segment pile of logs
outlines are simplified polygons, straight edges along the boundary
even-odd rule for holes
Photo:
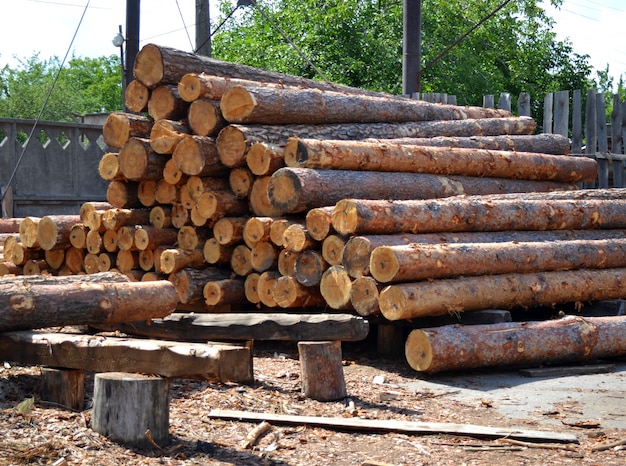
[[[535,134],[536,121],[496,109],[435,104],[271,72],[220,61],[150,44],[139,52],[125,98],[127,112],[111,113],[102,130],[110,151],[100,160],[99,175],[108,181],[107,204],[85,203],[78,215],[20,219],[18,237],[8,237],[4,245],[3,273],[79,274],[117,270],[136,280],[169,280],[177,289],[180,311],[221,312],[279,308],[288,310],[347,311],[366,317],[392,321],[495,308],[501,309],[625,297],[626,271],[626,203],[623,190],[578,190],[579,184],[595,180],[598,166],[592,158],[570,156],[568,138],[551,134]]]

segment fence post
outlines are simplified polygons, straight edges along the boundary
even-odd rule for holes
[[[526,92],[519,93],[518,102],[518,110],[519,116],[523,116],[530,117],[531,115],[530,98],[530,94]]]
[[[494,108],[495,104],[495,102],[494,95],[487,95],[483,96],[483,107],[486,108]]]
[[[510,111],[511,109],[511,98],[510,93],[502,93],[501,92],[499,101],[498,106],[500,109]]]
[[[569,109],[569,91],[558,91],[554,97],[554,116],[553,133],[568,137]]]
[[[613,187],[620,188],[624,187],[624,160],[621,156],[623,143],[622,138],[622,131],[621,127],[622,123],[622,108],[619,94],[613,94],[613,107],[611,115],[611,144],[610,153],[616,155],[616,157],[611,157],[612,161],[613,177]]]
[[[12,190],[11,186],[0,186],[0,193],[2,201],[1,204],[1,214],[2,218],[13,218],[13,199]]]
[[[543,129],[543,133],[553,133],[552,127],[553,115],[553,93],[548,93],[544,99],[544,110]]]

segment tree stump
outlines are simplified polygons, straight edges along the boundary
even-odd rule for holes
[[[81,412],[84,408],[84,371],[80,369],[67,369],[41,368],[41,382],[40,395],[43,400],[57,404],[69,409]]]
[[[148,429],[150,437],[159,445],[165,445],[169,440],[169,379],[155,376],[117,372],[95,374],[94,387],[94,397],[92,419],[92,426],[93,430],[119,443],[138,448],[149,448],[153,446],[147,435]]]
[[[343,398],[347,395],[342,363],[341,342],[337,340],[333,341],[298,342],[299,357],[301,369],[302,392],[306,397],[321,401],[331,401]]]

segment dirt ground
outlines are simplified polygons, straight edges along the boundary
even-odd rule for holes
[[[546,430],[534,416],[514,423],[499,413],[485,397],[459,403],[446,394],[408,389],[407,383],[428,377],[411,370],[402,358],[382,358],[364,344],[343,344],[344,369],[348,398],[335,402],[318,402],[302,397],[297,347],[294,343],[256,342],[254,352],[254,385],[221,384],[198,379],[173,379],[170,394],[170,442],[147,450],[134,450],[110,441],[90,428],[90,403],[93,392],[93,374],[86,373],[86,411],[74,412],[41,401],[38,394],[40,367],[17,367],[7,361],[0,369],[0,465],[34,464],[151,465],[415,465],[603,465],[626,465],[626,452],[623,445],[609,446],[626,440],[626,430],[605,428],[601,425],[583,426],[563,425],[552,428],[556,432],[576,434],[580,444],[519,444],[508,440],[451,435],[410,435],[394,432],[351,432],[298,425],[275,425],[250,449],[241,445],[246,435],[257,423],[227,421],[207,417],[212,408],[268,413],[428,422],[444,422],[520,428],[530,430]],[[35,401],[31,409],[22,402],[33,397]]]

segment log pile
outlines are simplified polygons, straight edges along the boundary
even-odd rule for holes
[[[578,190],[579,184],[596,179],[597,163],[589,158],[569,156],[569,141],[559,135],[535,134],[535,121],[503,110],[435,104],[269,72],[197,56],[150,44],[141,49],[134,66],[135,79],[126,90],[127,111],[110,114],[102,132],[111,151],[100,160],[99,175],[109,182],[106,206],[86,202],[78,216],[21,219],[18,237],[5,242],[6,273],[26,273],[37,269],[60,275],[118,270],[136,281],[169,280],[179,295],[179,310],[201,312],[304,310],[316,312],[349,312],[361,316],[392,321],[493,308],[508,308],[625,297],[626,219],[622,190]]]

